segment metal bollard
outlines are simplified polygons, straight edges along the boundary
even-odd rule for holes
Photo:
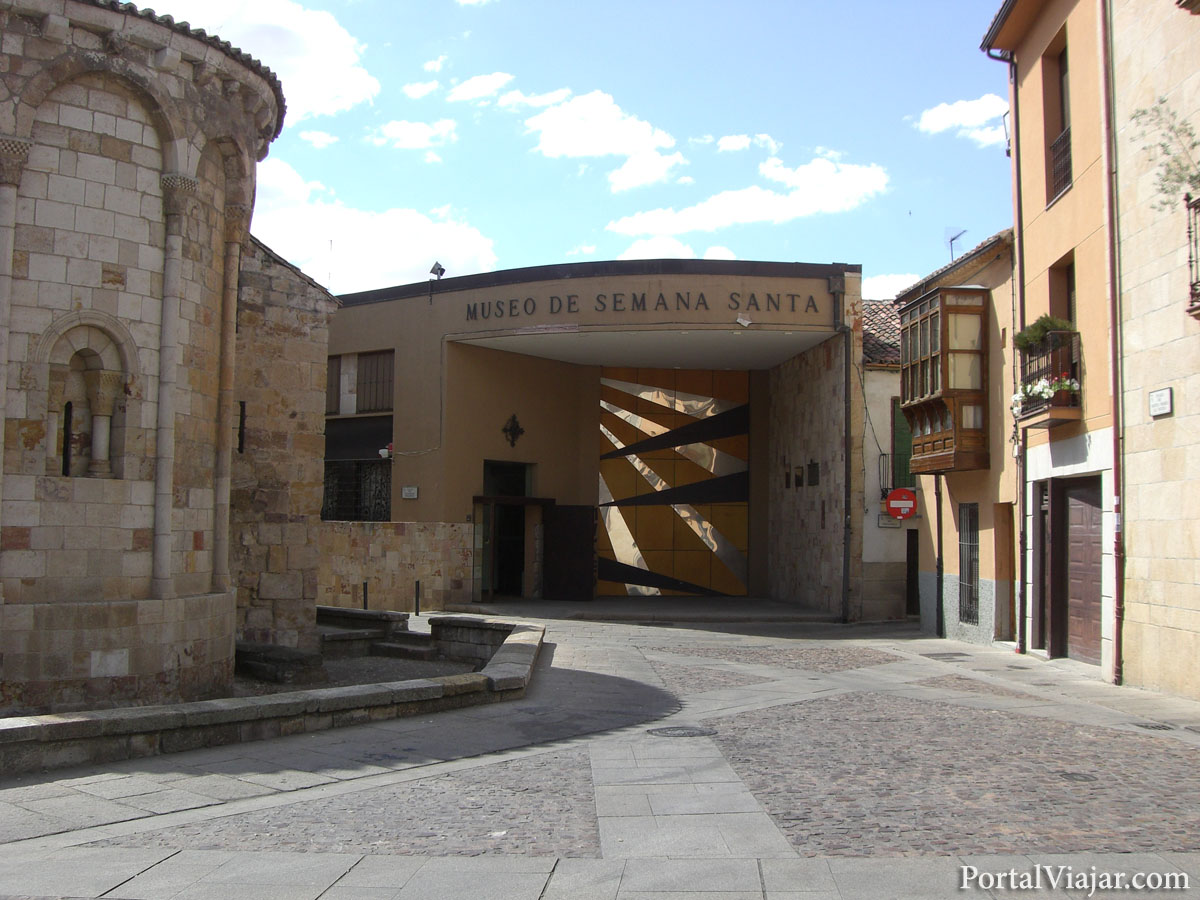
[[[362,585],[363,610],[368,610],[368,582],[364,581]]]
[[[418,579],[415,583],[414,604],[415,615],[419,617],[420,615],[420,582]]]

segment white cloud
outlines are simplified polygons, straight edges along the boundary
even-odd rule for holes
[[[680,185],[690,185],[695,183],[695,179],[692,177],[687,175],[683,175],[676,179],[676,183]]]
[[[450,119],[443,119],[430,123],[397,120],[385,123],[368,139],[377,146],[389,145],[398,149],[425,149],[457,141],[456,122]]]
[[[451,212],[451,204],[445,204],[445,205],[431,209],[428,213],[433,217],[444,220],[444,219],[448,218]]]
[[[441,156],[432,150],[427,150],[424,156],[424,161],[427,163],[440,163],[443,161]]]
[[[582,255],[586,256],[595,254],[597,248],[596,245],[580,245],[568,251],[564,254],[569,257]]]
[[[739,151],[748,149],[751,143],[751,139],[749,135],[730,135],[721,137],[717,142],[717,146],[718,152],[724,152]]]
[[[703,258],[713,260],[734,260],[738,258],[733,251],[726,247],[718,245],[714,245],[709,247],[705,252]]]
[[[711,135],[706,135],[699,137],[688,138],[689,143],[697,145],[706,145],[714,142],[714,137]]]
[[[491,0],[455,0],[459,5],[468,6],[484,5]]]
[[[340,140],[337,136],[321,131],[303,131],[298,134],[301,139],[311,144],[318,149],[323,149]]]
[[[777,155],[782,146],[782,143],[775,141],[770,135],[763,133],[754,135],[754,144],[759,147],[767,149],[771,155]]]
[[[293,0],[257,0],[253,4],[240,0],[169,0],[170,14],[178,21],[186,21],[220,37],[265,63],[277,74],[283,86],[287,105],[285,124],[294,125],[312,116],[336,114],[373,99],[380,92],[380,83],[362,66],[360,58],[365,46],[355,39],[330,12],[308,9]],[[313,59],[320,59],[320,65],[313,65]]]
[[[956,136],[972,140],[980,147],[1002,144],[1005,139],[1003,124],[988,124],[1002,117],[1008,110],[1008,102],[994,94],[986,94],[975,100],[962,100],[951,103],[944,103],[923,111],[915,125],[920,131],[930,134],[938,134],[952,129],[956,130]]]
[[[426,82],[410,83],[403,86],[402,90],[410,99],[419,99],[433,92],[439,87],[439,82],[436,80]]]
[[[627,160],[609,176],[611,188],[614,192],[666,180],[675,167],[687,162],[679,152],[664,156],[659,150],[672,148],[676,143],[671,135],[620,109],[611,96],[598,90],[553,106],[526,120],[527,127],[538,134],[536,149],[549,158],[622,156]]]
[[[667,156],[652,150],[630,156],[619,168],[608,174],[611,189],[614,193],[649,184],[665,181],[673,168],[686,163],[682,154],[678,152]]]
[[[864,300],[891,300],[902,291],[918,282],[922,276],[908,273],[906,274],[890,274],[870,276],[862,279],[861,295]]]
[[[693,259],[696,255],[692,247],[673,237],[663,236],[656,236],[637,240],[627,249],[616,258],[621,260],[636,259],[679,258]]]
[[[354,209],[337,202],[319,182],[309,182],[285,162],[271,157],[258,166],[258,193],[252,231],[258,238],[332,291],[340,293],[425,281],[432,261],[439,260],[452,275],[491,271],[497,262],[492,240],[467,223],[446,219],[438,220],[411,209],[394,208],[381,211]]]
[[[447,97],[447,101],[454,102],[484,100],[497,94],[514,76],[507,73],[497,72],[492,74],[474,76],[454,86],[450,91]]]
[[[849,211],[886,189],[888,181],[886,171],[876,164],[864,165],[840,164],[828,159],[816,159],[794,169],[788,169],[775,157],[760,165],[760,173],[791,188],[790,192],[782,193],[756,186],[721,192],[685,209],[663,208],[641,212],[611,222],[606,226],[608,230],[625,235],[674,235],[697,231],[711,231],[737,224],[767,223],[780,224],[813,214]]]
[[[1003,124],[983,127],[966,129],[959,132],[959,136],[972,140],[980,147],[1004,145],[1008,139]]]
[[[444,54],[423,64],[423,70],[430,72],[440,72],[443,67],[445,62],[449,58]]]
[[[527,95],[518,90],[509,91],[501,96],[498,101],[498,105],[502,107],[517,107],[521,106],[540,107],[550,106],[561,102],[567,99],[571,93],[570,89],[563,88],[557,90],[537,95]]]

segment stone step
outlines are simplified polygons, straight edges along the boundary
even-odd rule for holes
[[[377,641],[371,644],[370,655],[421,660],[433,660],[438,658],[438,652],[429,635],[411,633],[406,635],[397,636],[387,641]]]
[[[363,656],[369,655],[371,645],[381,637],[379,630],[372,628],[344,628],[327,625],[318,625],[318,632],[321,642],[321,655],[327,658],[339,658]]]

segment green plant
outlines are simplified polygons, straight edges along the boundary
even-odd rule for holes
[[[1171,209],[1176,207],[1181,195],[1200,192],[1200,141],[1189,121],[1180,119],[1164,98],[1160,97],[1154,106],[1136,110],[1131,117],[1131,121],[1141,127],[1136,138],[1153,141],[1147,151],[1160,162],[1156,187],[1161,198],[1153,205],[1159,209]]]
[[[1019,350],[1027,352],[1040,348],[1044,343],[1048,334],[1057,331],[1074,331],[1075,327],[1073,323],[1067,320],[1043,314],[1032,323],[1014,335],[1014,344]]]

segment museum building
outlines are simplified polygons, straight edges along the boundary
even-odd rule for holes
[[[436,264],[430,281],[341,296],[330,326],[324,519],[470,525],[454,531],[472,568],[456,599],[534,598],[581,599],[601,595],[768,596],[849,619],[904,615],[902,590],[885,603],[865,596],[863,550],[864,502],[861,271],[859,265],[691,260],[639,260],[554,265],[445,278]]]

